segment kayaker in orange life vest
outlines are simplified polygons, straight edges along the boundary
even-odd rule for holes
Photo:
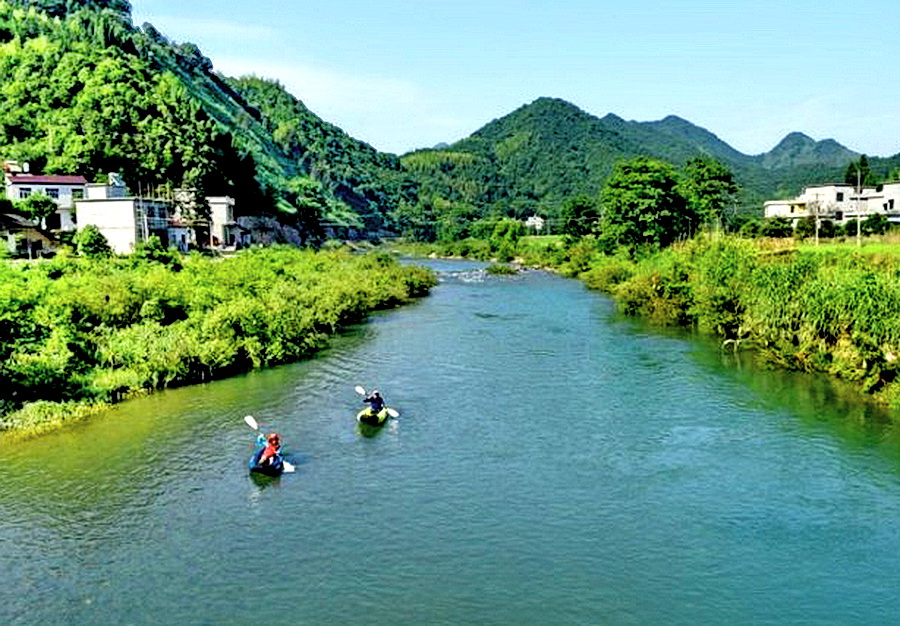
[[[264,465],[273,463],[276,456],[280,453],[281,447],[281,441],[280,436],[274,432],[266,436],[266,445],[259,459],[258,465]]]

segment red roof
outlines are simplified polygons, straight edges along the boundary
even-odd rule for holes
[[[12,184],[74,185],[86,185],[87,181],[83,176],[77,175],[39,175],[20,173],[7,174],[9,179]]]

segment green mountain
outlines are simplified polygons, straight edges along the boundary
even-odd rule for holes
[[[232,80],[213,72],[212,64],[193,43],[172,43],[148,23],[138,29],[131,23],[129,3],[119,0],[0,0],[0,144],[3,158],[29,162],[36,171],[83,174],[90,179],[101,179],[107,172],[118,171],[133,190],[167,186],[186,186],[237,197],[237,210],[247,214],[270,214],[308,225],[310,219],[375,229],[384,227],[387,211],[399,202],[405,179],[398,157],[379,152],[319,118],[275,82],[252,78]]]
[[[655,122],[627,121],[613,114],[598,118],[561,99],[541,98],[485,125],[471,136],[455,143],[398,156],[380,152],[317,116],[277,82],[254,77],[228,78],[214,71],[210,62],[193,43],[173,43],[149,24],[134,27],[126,0],[0,0],[0,157],[30,162],[35,171],[82,174],[93,180],[118,170],[133,190],[165,186],[190,186],[214,195],[233,195],[242,214],[271,215],[313,233],[322,222],[345,227],[348,233],[432,229],[440,223],[458,233],[466,222],[498,215],[521,217],[536,211],[553,217],[566,199],[578,194],[597,196],[617,160],[643,155],[666,160],[678,166],[697,156],[710,156],[728,165],[743,188],[741,204],[758,211],[764,199],[793,195],[805,184],[843,179],[847,164],[859,155],[831,140],[818,142],[794,132],[767,154],[744,155],[708,131],[674,115]],[[871,159],[872,170],[881,176],[900,165],[900,155],[889,159]]]
[[[496,211],[514,215],[535,210],[546,212],[575,194],[597,195],[616,161],[636,156],[647,156],[668,161],[680,166],[692,158],[702,156],[715,158],[731,168],[743,189],[741,204],[758,207],[764,199],[797,193],[804,184],[842,179],[847,164],[860,155],[831,140],[817,142],[799,133],[790,134],[770,152],[753,156],[739,152],[710,132],[676,116],[653,122],[627,121],[611,113],[598,119],[562,99],[540,98],[502,118],[492,121],[469,137],[443,149],[418,151],[403,157],[403,164],[411,170],[422,188],[437,192],[442,189],[455,191],[454,201],[490,198]],[[502,192],[480,187],[492,180],[504,185]],[[457,192],[464,188],[470,191],[466,194]]]
[[[859,154],[848,149],[831,139],[820,141],[815,141],[803,133],[793,132],[788,135],[769,152],[760,156],[760,163],[767,169],[781,169],[799,166],[814,165],[838,168],[845,168],[850,161],[859,158]]]

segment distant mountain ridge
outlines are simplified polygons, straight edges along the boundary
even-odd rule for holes
[[[126,0],[0,0],[0,90],[0,141],[5,157],[26,161],[49,172],[82,174],[93,179],[109,171],[120,171],[131,185],[200,181],[213,186],[216,194],[236,194],[240,213],[270,213],[307,225],[319,218],[369,232],[397,230],[401,214],[419,211],[421,220],[469,220],[488,215],[553,214],[565,200],[577,194],[597,195],[617,161],[642,154],[681,165],[697,156],[710,156],[729,166],[744,189],[741,205],[760,208],[763,200],[796,194],[803,185],[842,180],[848,163],[860,155],[832,140],[816,141],[801,133],[790,133],[770,151],[757,155],[744,155],[711,132],[673,114],[652,122],[628,121],[616,115],[595,116],[560,98],[540,98],[488,123],[467,138],[399,156],[381,152],[316,115],[277,81],[253,77],[228,78],[214,71],[212,63],[194,44],[171,42],[150,24],[134,27]],[[900,156],[869,161],[878,174],[900,164]]]
[[[805,184],[842,179],[846,166],[860,155],[833,140],[815,141],[801,133],[790,133],[770,151],[759,155],[747,155],[735,149],[711,132],[673,114],[659,121],[644,122],[628,121],[611,113],[599,119],[563,99],[541,98],[485,125],[469,137],[442,149],[444,155],[468,153],[495,164],[504,183],[511,191],[506,200],[516,205],[536,199],[557,203],[575,193],[597,194],[616,161],[640,155],[666,160],[680,166],[693,157],[703,156],[715,158],[730,167],[744,189],[743,204],[760,203],[763,199],[795,193]],[[417,151],[403,157],[406,164],[423,160],[426,151]]]

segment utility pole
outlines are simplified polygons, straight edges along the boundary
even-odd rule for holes
[[[857,246],[861,248],[861,210],[860,206],[861,186],[861,166],[859,162],[857,162],[857,180],[858,178],[857,187],[856,203],[857,213],[857,231],[856,235],[857,241]]]
[[[815,200],[813,204],[815,224],[815,245],[818,246],[819,244],[820,220],[819,218],[820,212],[819,193],[815,193]]]

